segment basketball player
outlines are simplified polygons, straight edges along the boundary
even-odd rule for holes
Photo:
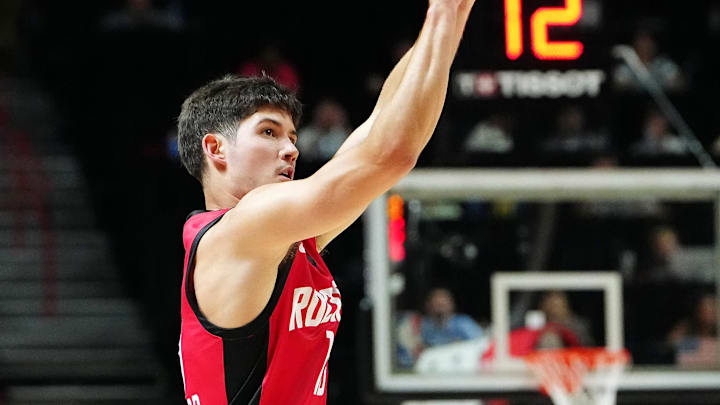
[[[295,164],[298,157],[296,128],[301,106],[292,94],[269,78],[224,78],[210,83],[194,92],[183,104],[178,126],[180,156],[187,170],[202,183],[207,211],[192,214],[184,226],[185,266],[181,295],[180,359],[187,405],[256,404],[266,405],[319,404],[326,403],[327,363],[341,316],[341,295],[319,252],[360,215],[371,201],[386,191],[410,171],[436,127],[445,99],[450,69],[474,0],[430,0],[424,24],[415,44],[389,74],[370,118],[354,131],[331,160],[307,179],[293,180]]]

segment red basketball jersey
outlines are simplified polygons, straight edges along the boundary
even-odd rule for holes
[[[182,321],[179,352],[187,405],[221,405],[254,404],[263,405],[326,404],[327,363],[339,323],[341,311],[341,299],[339,291],[328,269],[317,251],[314,238],[302,241],[292,248],[287,258],[279,265],[276,283],[269,302],[258,317],[245,326],[231,329],[221,328],[209,322],[199,310],[193,287],[194,257],[198,244],[204,233],[219,221],[227,210],[220,210],[191,215],[184,226],[183,239],[185,250],[184,276],[181,291],[181,315]]]

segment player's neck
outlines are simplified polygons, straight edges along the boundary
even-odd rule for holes
[[[205,206],[207,210],[215,210],[222,209],[231,208],[235,206],[239,200],[233,196],[229,194],[225,194],[211,193],[205,192]]]
[[[205,206],[207,210],[214,210],[231,208],[235,206],[239,200],[227,187],[223,187],[215,182],[211,181],[203,186],[203,191],[205,198]]]

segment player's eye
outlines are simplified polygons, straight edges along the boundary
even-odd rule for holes
[[[274,133],[272,129],[268,128],[263,131],[264,134],[270,136],[274,136]]]

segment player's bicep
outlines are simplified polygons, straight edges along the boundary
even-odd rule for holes
[[[384,192],[409,170],[411,165],[401,162],[394,164],[386,164],[387,160],[368,155],[365,147],[355,147],[332,159],[309,178],[287,182],[265,185],[251,191],[228,214],[228,224],[237,231],[230,234],[237,238],[243,238],[241,245],[249,249],[263,249],[278,245],[284,246],[297,241],[324,234],[340,227],[357,217],[372,200]]]

